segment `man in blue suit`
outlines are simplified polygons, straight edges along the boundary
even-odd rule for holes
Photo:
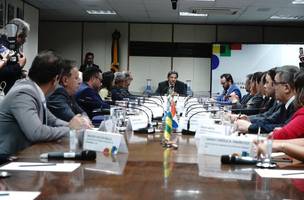
[[[225,104],[230,104],[232,103],[230,99],[229,98],[232,93],[233,93],[239,98],[237,99],[241,99],[241,93],[239,87],[235,84],[234,83],[233,78],[231,74],[223,74],[220,76],[221,80],[220,78],[221,86],[222,84],[224,90],[223,90],[222,94],[217,97],[216,100],[218,103]]]
[[[102,75],[101,70],[98,69],[94,67],[91,67],[85,70],[83,74],[83,83],[81,84],[79,89],[76,94],[76,100],[78,104],[88,115],[91,119],[93,116],[93,110],[100,109],[109,109],[110,105],[102,100],[99,94],[98,93],[101,88],[102,82]]]

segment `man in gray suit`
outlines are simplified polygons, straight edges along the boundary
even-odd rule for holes
[[[83,126],[83,121],[80,115],[73,117],[70,122],[63,121],[55,117],[46,107],[45,96],[53,92],[58,82],[58,80],[62,70],[61,59],[51,51],[44,51],[36,56],[29,71],[29,79],[24,79],[17,81],[1,103],[0,106],[0,154],[4,154],[11,155],[35,143],[56,140],[69,135],[70,129],[79,129]]]

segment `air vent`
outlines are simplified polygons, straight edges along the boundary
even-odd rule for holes
[[[192,8],[192,12],[195,13],[201,14],[216,15],[234,15],[238,13],[239,9],[237,8]]]

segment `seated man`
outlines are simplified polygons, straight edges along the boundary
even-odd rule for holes
[[[295,73],[299,71],[299,68],[295,67],[283,67],[282,69],[277,71],[275,77],[274,82],[276,99],[282,103],[278,111],[274,113],[268,117],[258,120],[253,123],[246,120],[237,120],[236,123],[237,128],[240,132],[247,133],[247,132],[252,133],[257,133],[260,126],[262,132],[271,132],[274,128],[283,126],[288,123],[295,111],[294,104],[295,94],[295,90],[294,77]]]
[[[93,68],[88,68],[83,74],[83,82],[80,87],[78,91],[76,93],[76,100],[80,107],[87,113],[91,119],[94,115],[93,111],[97,109],[109,109],[110,105],[103,101],[98,93],[101,87],[102,83],[102,74],[100,70],[96,68],[92,67]]]
[[[253,74],[250,81],[250,94],[251,98],[246,102],[243,101],[243,104],[238,103],[238,101],[235,102],[236,98],[236,94],[234,93],[231,94],[232,97],[229,99],[232,99],[232,108],[235,109],[234,113],[240,113],[248,115],[251,115],[256,114],[260,112],[261,105],[263,101],[262,91],[260,91],[260,86],[261,78],[263,73],[261,72],[257,72]]]
[[[130,83],[133,79],[129,73],[130,72],[116,72],[115,74],[114,81],[114,85],[111,91],[113,101],[122,100],[125,98],[130,98],[135,97],[129,92],[128,88],[130,84]]]
[[[155,93],[162,96],[170,94],[183,96],[187,96],[187,86],[186,84],[182,82],[177,80],[178,76],[178,73],[175,71],[169,71],[167,75],[167,81],[160,82],[158,85],[158,87]]]
[[[63,69],[60,80],[59,81],[60,85],[57,88],[47,99],[47,106],[50,111],[57,117],[65,121],[69,121],[70,120],[77,114],[82,114],[86,115],[86,114],[79,106],[76,101],[74,97],[75,94],[79,88],[81,81],[80,83],[79,72],[77,66],[72,61],[66,60],[63,63]]]
[[[230,99],[229,98],[233,92],[236,95],[237,99],[241,99],[241,93],[239,88],[234,83],[233,78],[231,74],[222,74],[220,77],[220,82],[224,90],[223,90],[222,94],[217,97],[216,100],[218,103],[225,104],[230,104],[232,103]]]
[[[5,97],[0,106],[0,154],[14,154],[23,149],[35,143],[51,141],[56,140],[69,135],[70,129],[80,129],[83,125],[83,119],[78,115],[73,117],[70,122],[63,121],[57,118],[46,108],[45,97],[46,96],[53,92],[58,82],[62,67],[61,64],[61,59],[51,51],[45,51],[36,56],[29,71],[29,79],[18,80]]]
[[[252,123],[256,122],[254,121],[265,119],[265,118],[270,116],[274,113],[275,113],[280,109],[281,103],[278,102],[275,98],[274,80],[277,68],[272,68],[266,72],[265,81],[264,86],[265,94],[269,100],[268,105],[264,104],[265,110],[265,112],[254,115],[247,116],[245,115],[240,115],[242,116],[237,115],[233,115],[231,116],[231,120],[234,121],[238,118],[240,118],[251,122]],[[271,102],[272,100],[272,104]]]

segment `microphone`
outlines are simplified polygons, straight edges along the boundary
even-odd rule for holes
[[[205,109],[205,107],[201,104],[193,104],[191,105],[187,108],[185,113],[185,117],[189,116],[188,115],[191,111],[196,109],[199,108]]]
[[[95,160],[96,158],[96,152],[94,151],[84,150],[86,151],[76,152],[54,152],[44,153],[40,155],[40,159],[57,159],[62,160],[60,159],[78,160]]]
[[[139,105],[144,106],[146,106],[147,109],[151,110],[152,113],[152,109],[145,105],[144,105],[145,103],[149,104],[153,104],[156,105],[156,106],[161,108],[163,113],[165,113],[165,111],[162,105],[153,99],[143,97],[142,102],[143,103],[139,103]],[[152,120],[156,120],[161,121],[163,116],[163,115],[158,117],[154,117],[153,112],[152,115]]]
[[[198,114],[207,112],[209,111],[202,110],[200,111],[198,111],[191,115],[188,120],[187,123],[187,127],[186,131],[185,129],[182,130],[182,134],[185,135],[195,135],[195,131],[190,131],[190,122],[192,117]]]
[[[146,128],[143,128],[138,130],[134,130],[134,132],[143,133],[155,133],[155,131],[154,127],[152,127],[151,123],[152,119],[150,119],[150,117],[146,111],[145,109],[138,107],[141,105],[136,106],[137,104],[135,105],[134,103],[136,102],[125,102],[127,103],[126,106],[119,105],[115,104],[115,106],[126,108],[138,110],[144,113],[146,116],[148,120],[148,122]],[[153,112],[152,115],[153,117]]]
[[[224,164],[233,164],[250,165],[256,165],[258,161],[256,161],[258,160],[251,157],[241,157],[234,155],[222,155],[221,158],[221,163]]]

